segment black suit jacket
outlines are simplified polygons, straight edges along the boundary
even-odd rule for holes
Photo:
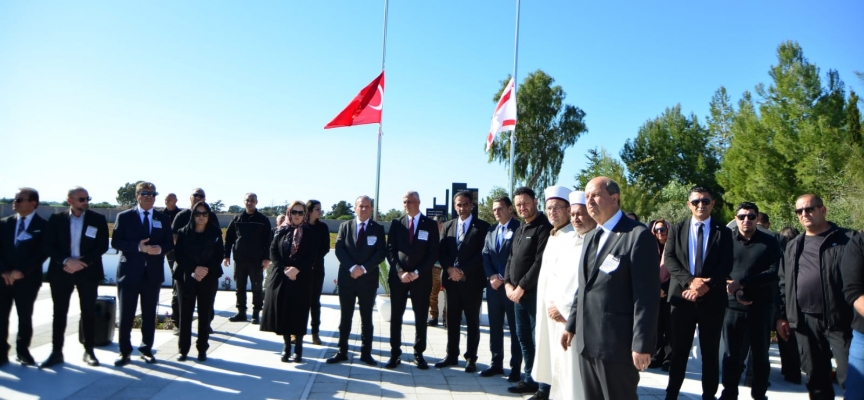
[[[339,286],[343,288],[355,287],[359,290],[377,291],[379,285],[380,263],[384,261],[386,254],[386,242],[384,229],[382,225],[370,219],[364,229],[367,241],[361,245],[356,242],[357,220],[355,219],[341,223],[338,232],[335,247],[335,255],[339,261],[338,282]],[[350,268],[356,265],[365,267],[366,273],[355,279],[350,276]],[[370,246],[368,241],[375,237],[375,243]]]
[[[409,244],[409,219],[407,215],[392,222],[388,233],[387,248],[387,259],[390,266],[390,281],[400,282],[399,272],[412,272],[416,270],[422,280],[426,278],[431,279],[432,269],[438,257],[439,249],[439,235],[437,222],[432,220],[421,214],[413,236],[413,242]],[[420,240],[420,231],[425,231],[428,236],[426,240]]]
[[[166,215],[153,209],[150,216],[152,228],[148,234],[148,228],[143,225],[138,213],[138,208],[136,207],[118,214],[114,225],[111,246],[121,252],[120,260],[117,271],[117,285],[129,284],[133,285],[143,282],[151,284],[160,284],[164,282],[165,254],[173,249],[174,245],[171,223]],[[161,253],[157,255],[151,255],[139,251],[139,241],[149,238],[148,245],[160,245]]]
[[[576,334],[576,351],[587,357],[619,362],[632,362],[632,351],[640,353],[654,353],[660,297],[657,290],[659,286],[659,258],[656,242],[651,233],[644,225],[623,216],[609,234],[604,246],[596,257],[588,252],[594,249],[590,244],[594,239],[599,228],[593,230],[586,235],[580,260],[579,288],[567,324],[567,330]],[[617,268],[601,270],[601,266],[608,256],[617,259]]]
[[[707,248],[705,253],[701,278],[711,278],[708,284],[711,289],[699,301],[706,306],[715,306],[719,308],[725,308],[727,302],[726,289],[726,280],[731,272],[733,261],[733,247],[731,230],[725,226],[718,224],[713,217],[711,221]],[[693,303],[683,298],[682,293],[689,288],[689,284],[696,277],[690,273],[689,260],[689,236],[691,225],[691,217],[686,220],[671,226],[664,252],[665,258],[665,265],[671,276],[668,298],[670,304],[678,306],[693,305]]]
[[[109,248],[109,235],[107,221],[103,215],[87,209],[83,215],[84,219],[80,238],[79,250],[80,254],[80,260],[87,264],[86,268],[74,274],[79,278],[95,282],[100,282],[105,278],[102,260],[102,256]],[[45,238],[44,244],[47,255],[51,257],[48,272],[48,281],[64,280],[71,275],[63,270],[63,262],[71,256],[70,211],[66,210],[51,215],[48,222],[48,233]],[[95,235],[87,235],[88,228],[97,230]]]
[[[483,249],[486,236],[490,225],[485,221],[473,216],[461,246],[457,246],[458,228],[458,218],[445,223],[439,249],[439,260],[444,272],[442,283],[446,289],[458,283],[449,279],[447,268],[454,266],[458,259],[459,267],[465,274],[465,283],[480,290],[484,289],[487,278],[483,266]]]
[[[505,237],[502,241],[500,249],[496,250],[498,237],[498,223],[494,224],[488,228],[483,250],[483,262],[485,273],[487,278],[498,273],[503,278],[510,251],[514,233],[520,225],[519,221],[512,217],[506,228],[506,232],[509,232],[511,238],[506,238],[507,233],[505,233]]]
[[[26,231],[30,235],[29,239],[20,241],[18,248],[14,244],[19,221],[15,215],[0,219],[0,274],[17,270],[24,274],[24,278],[16,283],[30,285],[41,286],[42,278],[42,266],[46,258],[43,247],[43,242],[47,226],[47,221],[34,212],[32,219]],[[4,287],[4,283],[0,282]]]

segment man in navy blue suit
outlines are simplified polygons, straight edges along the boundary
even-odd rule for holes
[[[155,186],[149,182],[141,182],[136,185],[136,207],[118,214],[114,227],[111,245],[122,253],[117,271],[117,282],[120,313],[119,336],[119,356],[115,362],[115,366],[123,366],[129,363],[132,350],[130,335],[139,299],[141,299],[142,321],[142,344],[138,347],[142,360],[148,363],[156,363],[152,350],[155,332],[156,311],[161,284],[164,280],[164,255],[173,249],[173,235],[171,229],[171,222],[166,215],[153,209],[157,194]]]

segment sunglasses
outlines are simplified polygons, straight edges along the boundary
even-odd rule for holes
[[[757,216],[754,214],[744,214],[740,215],[736,215],[736,217],[737,219],[742,221],[746,219],[751,221],[756,219]]]
[[[200,217],[209,216],[209,212],[205,211],[202,212],[196,211],[192,214],[196,217]]]
[[[703,198],[701,199],[697,199],[689,201],[691,205],[695,207],[699,205],[700,203],[705,206],[709,205],[712,201],[711,199]]]
[[[820,206],[809,206],[811,207],[806,207],[794,210],[796,215],[801,215],[805,212],[809,214],[813,213],[817,207],[822,207]]]
[[[192,197],[197,198],[205,198],[205,195],[203,194],[195,193],[191,195]]]
[[[92,200],[92,197],[80,197],[76,199],[79,202],[88,202]]]
[[[290,213],[292,215],[296,215],[300,216],[305,215],[305,211],[299,210],[291,210]]]
[[[654,228],[654,233],[663,233],[667,232],[667,228],[664,227]]]
[[[158,195],[158,192],[152,191],[142,191],[138,193],[140,194],[138,195],[148,197],[154,197]]]
[[[32,201],[29,198],[27,199],[19,197],[16,197],[14,200],[15,203],[21,203],[25,201]]]

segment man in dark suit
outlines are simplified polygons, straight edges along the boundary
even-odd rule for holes
[[[119,336],[119,356],[115,362],[115,366],[124,366],[131,361],[131,331],[140,296],[142,315],[142,345],[138,347],[142,360],[148,363],[156,363],[152,350],[155,331],[155,322],[159,291],[164,278],[164,255],[174,247],[171,223],[167,216],[153,209],[157,194],[155,186],[149,182],[141,182],[136,187],[137,207],[118,214],[114,227],[111,246],[121,252],[117,273],[117,282],[120,313]]]
[[[177,207],[176,204],[178,200],[175,193],[168,193],[165,197],[165,207],[157,209],[168,217],[169,221],[173,221],[178,213],[184,210]],[[177,296],[176,289],[172,295],[171,305],[172,309],[171,317],[174,327],[174,334],[175,336],[179,335],[179,322],[180,310]],[[174,271],[175,259],[173,250],[165,254],[169,265],[169,269],[173,272]]]
[[[703,398],[713,400],[719,386],[720,372],[719,348],[723,323],[727,306],[726,281],[732,269],[733,257],[733,239],[729,228],[711,219],[711,212],[715,203],[709,189],[701,186],[694,186],[689,192],[687,204],[693,217],[671,227],[664,252],[666,267],[671,275],[668,297],[671,308],[670,320],[672,328],[671,342],[672,352],[666,398],[677,399],[683,381],[696,326],[699,325],[699,336],[702,358],[702,378]]]
[[[507,297],[504,282],[505,267],[509,256],[514,233],[519,226],[519,220],[512,218],[513,209],[511,200],[506,195],[493,200],[492,207],[493,215],[498,223],[494,226],[490,227],[486,236],[483,251],[483,263],[488,282],[486,290],[492,359],[490,366],[479,374],[484,377],[489,377],[504,373],[503,369],[504,347],[504,319],[505,315],[508,322],[510,335],[510,373],[508,380],[515,383],[521,379],[521,371],[522,358],[521,349],[516,333],[516,324],[514,310],[514,303]]]
[[[446,290],[447,322],[447,357],[434,365],[437,369],[458,364],[461,321],[463,312],[467,323],[467,348],[464,356],[467,362],[464,372],[471,373],[476,372],[477,351],[480,339],[480,313],[482,305],[483,290],[486,280],[483,264],[482,253],[486,234],[489,228],[489,223],[473,216],[472,212],[474,205],[471,192],[461,191],[455,194],[453,200],[458,217],[444,224],[439,253],[439,258],[444,274],[443,285]]]
[[[35,365],[35,361],[29,352],[29,348],[33,334],[32,317],[35,301],[42,282],[42,265],[46,258],[42,246],[46,223],[44,219],[35,213],[39,200],[38,192],[31,188],[22,188],[16,193],[12,207],[16,214],[0,220],[0,274],[4,280],[0,284],[0,333],[3,347],[0,353],[0,366],[8,363],[8,352],[11,347],[7,342],[9,327],[9,318],[14,300],[18,317],[18,331],[16,343],[17,359],[22,365],[29,366]]]
[[[620,190],[618,184],[606,177],[596,177],[587,184],[585,190],[587,211],[599,226],[586,235],[579,265],[579,288],[567,322],[566,331],[562,336],[562,345],[566,349],[570,346],[575,332],[575,350],[581,355],[580,364],[584,395],[573,394],[574,398],[599,399],[638,399],[637,391],[639,372],[648,368],[654,350],[659,304],[659,259],[655,240],[645,225],[626,217],[620,210]]]
[[[371,220],[372,208],[372,200],[367,196],[359,196],[355,202],[356,219],[342,223],[338,232],[335,248],[335,253],[340,264],[338,275],[341,318],[339,328],[339,352],[333,357],[328,359],[326,363],[333,364],[348,360],[347,353],[355,303],[359,302],[361,321],[361,361],[373,366],[377,365],[377,361],[372,358],[371,354],[374,331],[372,315],[374,302],[379,284],[379,264],[384,261],[386,254],[385,234],[383,226]]]
[[[104,278],[102,256],[108,249],[109,235],[107,221],[103,215],[89,210],[90,197],[86,189],[79,187],[68,190],[67,201],[70,205],[69,210],[53,214],[48,221],[48,230],[44,242],[46,254],[51,257],[48,273],[54,307],[52,346],[52,354],[39,367],[44,368],[64,362],[63,357],[63,349],[69,304],[73,290],[77,289],[80,307],[85,351],[82,361],[91,366],[100,365],[93,350],[95,335],[95,310],[99,284]]]
[[[420,200],[417,191],[409,191],[402,197],[406,215],[398,220],[392,222],[388,233],[387,258],[390,268],[389,282],[391,293],[392,318],[390,325],[390,334],[391,356],[384,368],[396,368],[401,362],[401,334],[403,316],[410,296],[415,319],[414,361],[419,369],[428,369],[428,364],[423,356],[426,346],[427,326],[424,319],[428,311],[432,277],[432,269],[438,257],[439,247],[439,235],[437,223],[419,212]]]

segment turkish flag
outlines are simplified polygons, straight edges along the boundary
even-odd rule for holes
[[[384,78],[384,70],[381,74],[359,92],[343,111],[338,114],[333,120],[324,127],[326,129],[376,123],[380,123],[381,119],[385,81]]]

